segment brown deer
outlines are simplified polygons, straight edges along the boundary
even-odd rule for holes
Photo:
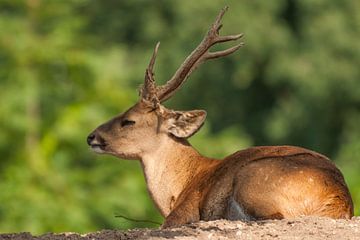
[[[243,44],[241,43],[229,49],[211,52],[209,49],[216,44],[240,39],[243,34],[224,36],[220,36],[219,31],[222,26],[220,22],[227,8],[223,8],[201,43],[196,48],[186,59],[170,80],[162,86],[155,86],[153,68],[159,45],[157,44],[145,74],[145,80],[140,92],[140,100],[125,112],[98,127],[87,137],[87,142],[95,152],[110,154],[120,158],[140,160],[144,173],[149,193],[162,215],[166,218],[163,227],[175,226],[201,220],[227,219],[232,220],[247,220],[292,218],[308,215],[350,219],[353,215],[353,203],[341,172],[328,158],[318,153],[303,148],[291,146],[268,146],[254,147],[236,152],[221,161],[203,156],[186,141],[200,129],[206,119],[206,112],[202,110],[184,111],[176,111],[165,108],[161,103],[167,100],[175,93],[198,66],[207,60],[226,56],[238,50]]]

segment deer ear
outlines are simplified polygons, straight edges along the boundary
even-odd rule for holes
[[[190,137],[198,131],[202,126],[205,120],[206,116],[206,112],[202,110],[195,110],[191,111],[175,111],[173,115],[168,119],[169,122],[168,131],[173,135],[180,138],[186,138]]]

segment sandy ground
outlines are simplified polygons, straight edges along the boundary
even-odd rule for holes
[[[39,236],[33,236],[29,233],[0,234],[0,239],[39,239],[43,240],[48,239],[70,239],[124,239],[310,239],[314,240],[321,239],[360,239],[360,217],[355,217],[351,220],[336,220],[324,218],[307,217],[291,220],[272,220],[253,222],[228,221],[222,220],[207,222],[201,222],[184,226],[180,228],[164,229],[135,229],[127,231],[111,230],[104,230],[97,232],[85,234],[69,233],[54,234],[50,233]]]

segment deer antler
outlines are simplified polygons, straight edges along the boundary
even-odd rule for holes
[[[157,96],[160,101],[163,102],[170,98],[180,87],[187,79],[194,70],[200,65],[207,60],[221,57],[226,56],[234,52],[244,45],[242,42],[228,49],[220,51],[210,52],[209,49],[215,44],[224,42],[233,41],[241,38],[244,35],[242,34],[223,36],[219,36],[219,31],[222,27],[221,20],[223,16],[228,9],[228,7],[226,7],[221,10],[216,19],[202,41],[196,48],[185,60],[169,81],[164,85],[160,86],[156,88]]]
[[[155,63],[156,58],[159,46],[160,46],[160,42],[158,42],[155,47],[154,51],[148,66],[145,72],[145,77],[144,84],[141,88],[140,90],[140,94],[141,98],[150,102],[159,102],[157,95],[157,91],[155,83],[153,68]]]
[[[153,69],[159,46],[159,41],[155,48],[148,67],[145,74],[145,81],[140,91],[141,99],[156,103],[163,102],[170,98],[180,87],[197,67],[207,60],[226,56],[234,52],[244,45],[242,42],[230,48],[220,51],[210,52],[209,49],[216,44],[240,39],[243,35],[243,34],[220,36],[218,31],[222,28],[221,20],[223,16],[228,9],[228,7],[226,7],[221,10],[216,19],[202,41],[185,60],[169,81],[164,85],[156,87],[154,77]]]

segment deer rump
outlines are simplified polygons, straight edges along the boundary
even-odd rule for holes
[[[181,193],[178,200],[166,221],[170,226],[172,217],[180,218],[189,212],[189,204],[198,209],[192,209],[193,217],[187,216],[187,220],[191,219],[191,221],[224,219],[235,220],[255,220],[272,219],[293,218],[301,216],[323,216],[335,218],[351,218],[353,214],[353,206],[350,194],[347,188],[342,174],[328,158],[318,153],[303,148],[291,146],[264,146],[260,147],[254,147],[237,152],[227,157],[211,168],[195,177],[192,184]]]

